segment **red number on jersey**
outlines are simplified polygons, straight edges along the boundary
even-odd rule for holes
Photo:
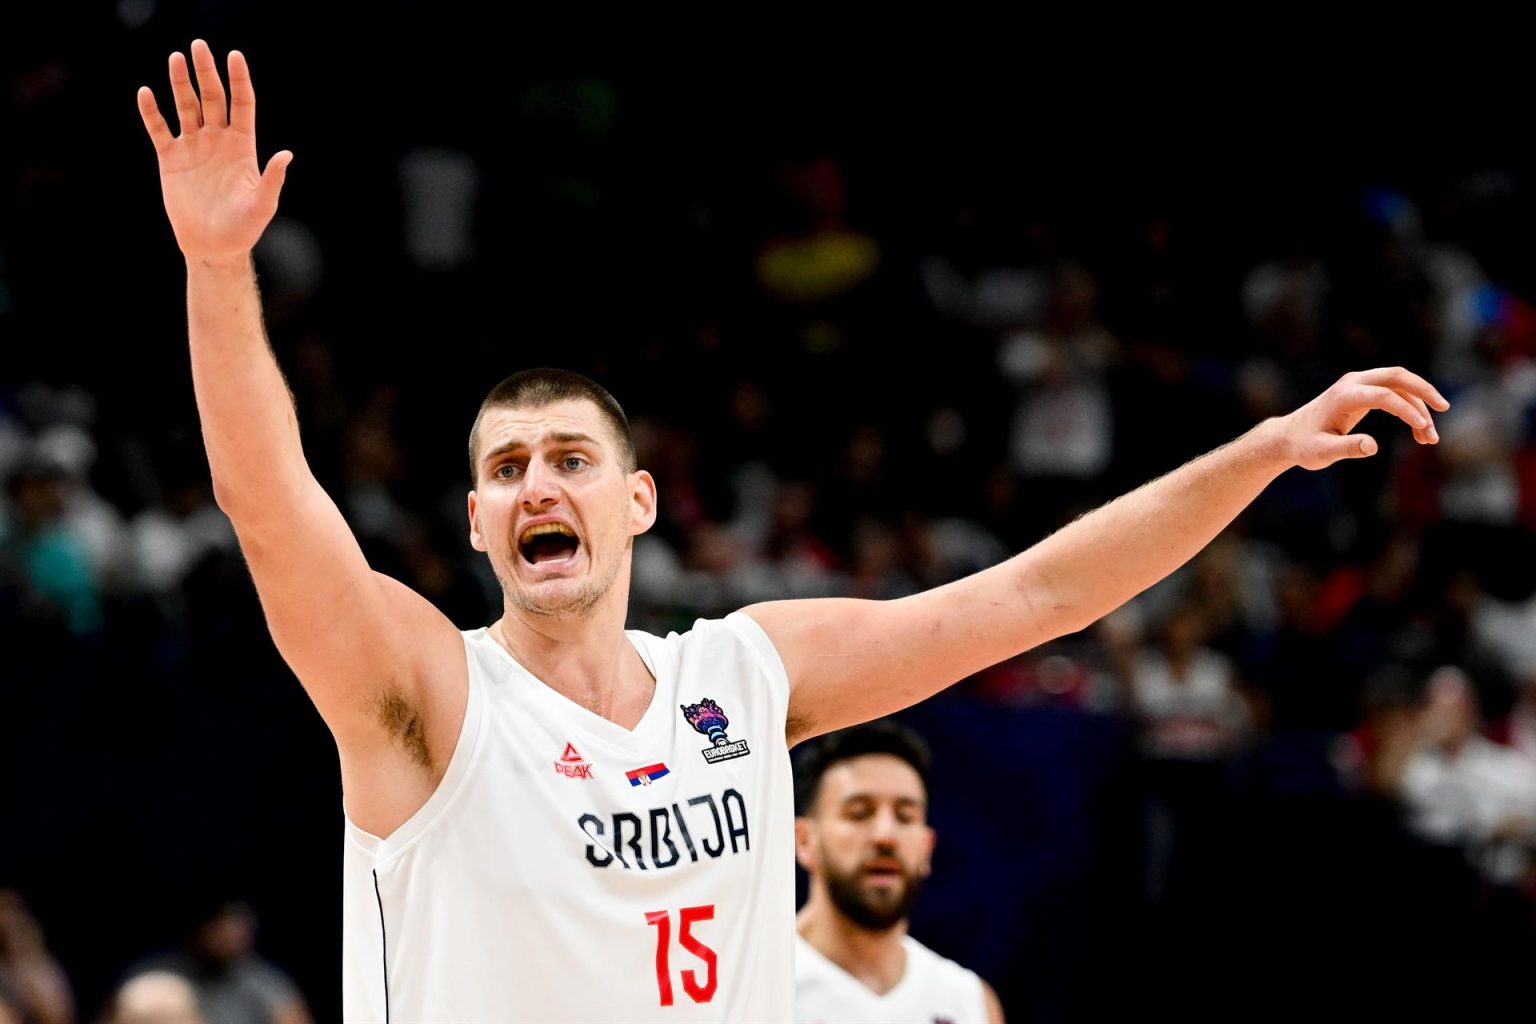
[[[716,952],[693,937],[690,930],[694,921],[708,921],[714,918],[714,905],[681,908],[679,915],[680,924],[679,943],[703,962],[707,968],[706,981],[701,986],[696,979],[696,972],[690,969],[681,972],[683,990],[697,1003],[708,1003],[715,993],[718,985]]]
[[[690,968],[681,972],[682,986],[686,994],[696,1003],[706,1003],[711,1001],[718,987],[717,953],[692,935],[691,927],[695,922],[713,920],[715,905],[681,908],[679,912],[679,944],[703,962],[706,968],[705,981],[700,985],[697,971]],[[671,937],[670,911],[646,912],[646,923],[657,926],[657,941],[655,965],[659,996],[659,1006],[670,1006],[675,1004],[669,964]]]

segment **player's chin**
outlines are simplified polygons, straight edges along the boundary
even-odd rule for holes
[[[584,578],[576,577],[566,578],[562,577],[534,581],[516,588],[514,602],[530,613],[543,616],[559,616],[583,612],[594,603],[591,589],[586,586]]]
[[[877,874],[866,875],[862,882],[861,887],[867,899],[873,904],[898,904],[904,897],[910,883],[905,876],[898,874]]]

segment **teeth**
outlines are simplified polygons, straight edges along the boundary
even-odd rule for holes
[[[552,522],[532,526],[525,529],[519,539],[519,544],[527,544],[532,538],[542,535],[557,534],[573,538],[577,537],[573,530],[561,523]]]

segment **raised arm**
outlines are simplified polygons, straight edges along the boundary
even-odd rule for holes
[[[1433,444],[1438,440],[1428,406],[1444,411],[1449,405],[1429,383],[1402,368],[1388,368],[1348,374],[1312,402],[1289,415],[1265,421],[1240,438],[1088,514],[1010,560],[959,581],[907,598],[886,602],[843,599],[769,602],[745,610],[763,626],[782,656],[791,679],[789,742],[900,710],[977,671],[1057,637],[1084,628],[1177,569],[1215,537],[1279,474],[1295,466],[1317,471],[1341,459],[1368,457],[1378,451],[1374,437],[1351,433],[1368,411],[1383,410],[1409,424],[1418,443]]]
[[[314,478],[302,451],[294,405],[265,335],[250,251],[273,216],[292,153],[277,152],[262,171],[256,158],[254,89],[243,55],[230,52],[228,98],[209,47],[199,39],[192,46],[197,92],[182,53],[171,55],[169,74],[180,134],[173,135],[149,87],[138,92],[139,110],[158,157],[165,208],[187,265],[189,337],[194,388],[217,501],[236,528],[275,642],[339,741],[349,810],[360,824],[386,830],[408,816],[421,787],[397,776],[416,774],[435,785],[461,723],[468,676],[457,631],[433,606],[401,584],[372,572],[340,512]]]

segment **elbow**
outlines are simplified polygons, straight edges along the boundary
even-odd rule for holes
[[[1096,609],[1072,588],[1058,586],[1052,576],[1028,561],[1021,564],[1014,580],[1014,586],[1025,615],[1033,624],[1035,632],[1043,637],[1042,642],[1081,631],[1091,625],[1109,609]]]
[[[212,483],[213,497],[216,505],[236,526],[259,529],[267,521],[291,521],[295,514],[295,508],[304,502],[303,486],[283,479],[262,477],[246,483],[235,485],[215,472]]]
[[[1062,605],[1052,609],[1052,613],[1048,617],[1048,629],[1053,639],[1074,634],[1089,628],[1107,613],[1103,611],[1091,611],[1069,605]]]
[[[212,480],[212,491],[215,504],[225,515],[234,519],[240,504],[240,498],[237,490],[232,488],[215,473]]]
[[[214,501],[220,511],[233,521],[242,521],[251,518],[255,511],[255,501],[250,487],[235,486],[215,473],[212,482],[212,489]]]

